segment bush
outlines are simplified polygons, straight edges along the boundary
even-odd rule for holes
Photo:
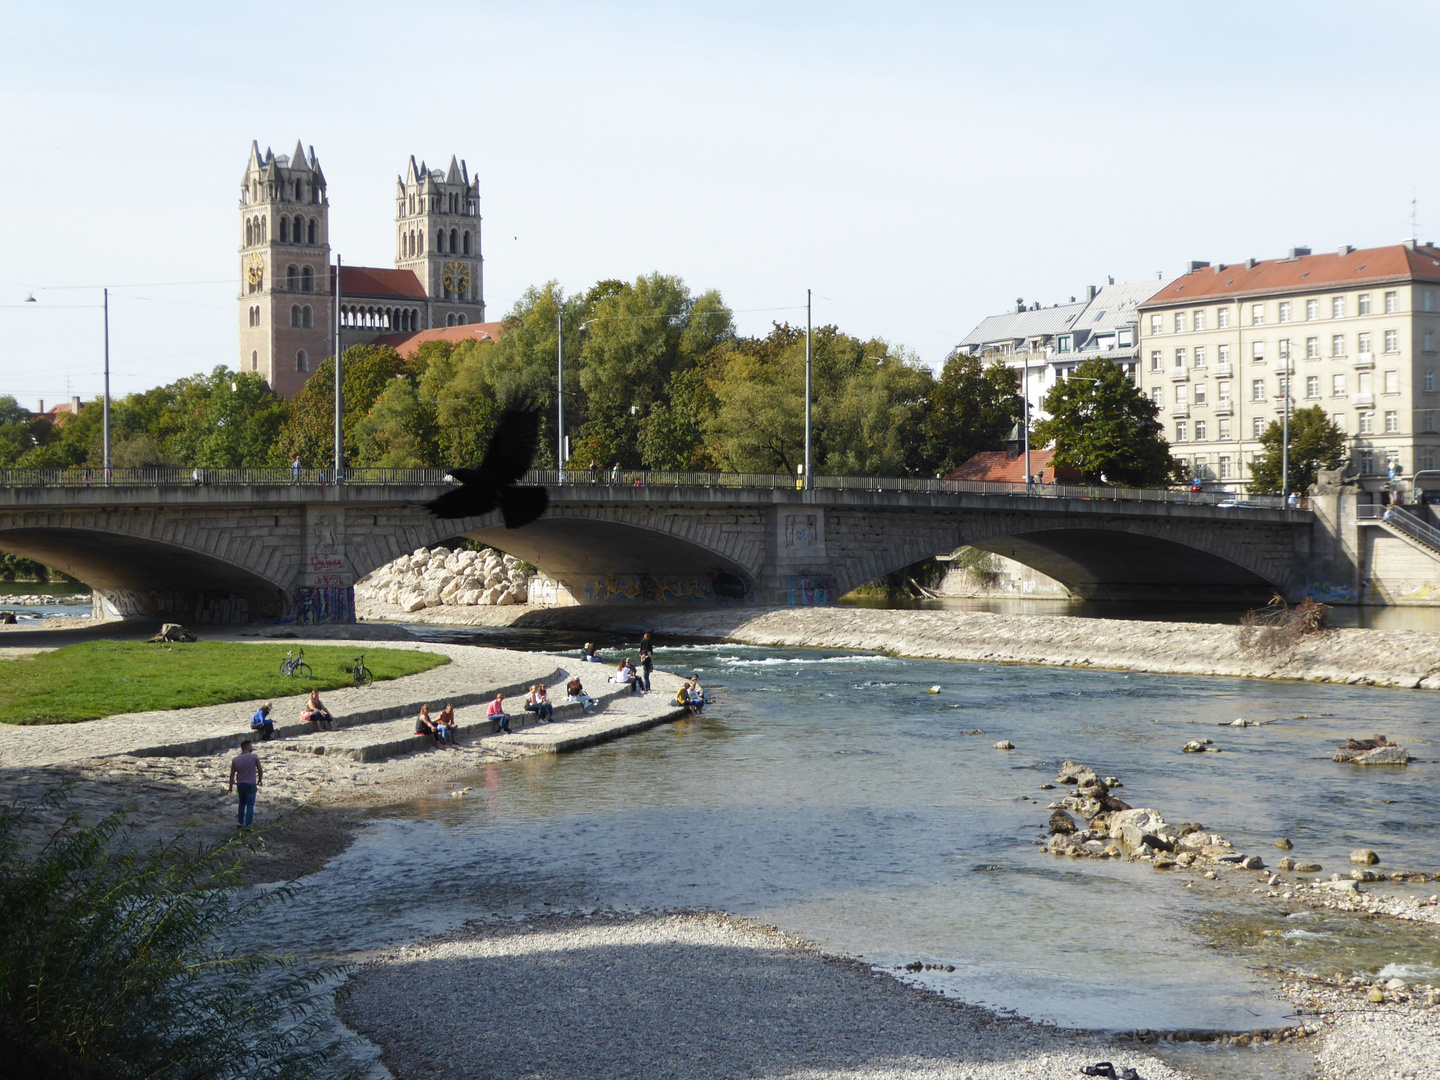
[[[1249,610],[1242,618],[1237,642],[1243,651],[1262,656],[1276,656],[1289,650],[1304,637],[1324,634],[1329,629],[1328,606],[1312,601],[1306,601],[1292,607],[1277,593],[1264,609]]]
[[[235,1077],[282,1080],[339,1075],[341,1040],[326,1033],[328,987],[341,971],[335,968],[298,969],[287,961],[221,944],[216,937],[290,894],[284,888],[257,898],[238,896],[239,870],[250,849],[239,839],[189,850],[185,835],[143,854],[132,849],[121,813],[86,827],[74,815],[45,837],[32,808],[0,809],[0,1055],[9,1075],[48,1080],[204,1080]],[[41,801],[40,810],[62,801],[63,791]]]

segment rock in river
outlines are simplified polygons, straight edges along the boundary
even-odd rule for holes
[[[1349,857],[1349,862],[1359,865],[1374,865],[1380,862],[1379,856],[1372,849],[1356,849],[1350,852]]]

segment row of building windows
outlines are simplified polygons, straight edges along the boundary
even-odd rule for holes
[[[440,194],[428,196],[418,196],[412,193],[401,199],[399,206],[399,216],[414,215],[418,213],[438,213],[445,212],[470,216],[476,216],[478,212],[477,201],[458,193]]]
[[[408,232],[401,231],[399,238],[400,258],[412,258],[424,255],[426,239],[424,232],[412,230]],[[448,234],[448,253],[470,255],[472,251],[472,237],[470,232],[451,229]],[[447,253],[447,232],[443,229],[438,229],[432,251],[438,254]]]
[[[416,309],[385,307],[362,307],[348,304],[341,307],[341,328],[377,329],[404,332],[416,331],[420,329],[420,312]]]
[[[1279,301],[1274,310],[1279,324],[1290,324],[1302,310],[1305,322],[1322,319],[1322,311],[1328,311],[1328,317],[1333,319],[1346,318],[1349,311],[1349,299],[1345,296],[1328,297],[1328,304],[1319,298],[1310,298],[1303,301]],[[1190,312],[1178,311],[1171,314],[1170,321],[1174,333],[1186,333],[1188,328],[1199,333],[1209,329],[1207,309],[1197,309]],[[1267,321],[1267,306],[1265,302],[1249,303],[1249,326],[1265,325]],[[1372,315],[1373,297],[1369,292],[1355,296],[1355,315],[1362,316]],[[1383,292],[1382,301],[1384,313],[1393,314],[1399,311],[1398,291]],[[1215,329],[1225,329],[1231,325],[1231,308],[1220,307],[1215,310]],[[1159,335],[1165,332],[1166,319],[1163,314],[1152,313],[1150,317],[1150,335]],[[1422,291],[1422,311],[1436,312],[1435,290]]]
[[[249,327],[256,327],[261,325],[261,307],[257,306],[251,306],[248,310]]]
[[[1208,354],[1206,346],[1195,346],[1190,350],[1178,348],[1173,351],[1173,368],[1184,368],[1191,357],[1195,368],[1206,367]],[[1328,355],[1332,358],[1343,358],[1349,356],[1347,334],[1331,335]],[[1399,330],[1385,330],[1382,337],[1384,354],[1399,354]],[[1320,337],[1312,336],[1305,339],[1304,359],[1320,359],[1322,355],[1322,342]],[[1374,337],[1369,332],[1356,335],[1356,356],[1373,354]],[[1251,362],[1264,363],[1267,357],[1268,343],[1256,340],[1250,345]],[[1215,346],[1215,359],[1218,364],[1228,364],[1231,359],[1231,348],[1229,344],[1222,343]],[[1425,330],[1422,339],[1422,351],[1426,353],[1437,352],[1435,330]],[[1280,339],[1276,349],[1279,359],[1288,360],[1292,354],[1291,339]],[[1163,370],[1163,350],[1151,350],[1149,370],[1157,372]]]
[[[1211,441],[1211,432],[1208,421],[1197,419],[1192,421],[1175,421],[1175,442],[1180,443],[1191,441],[1190,435],[1193,430],[1193,442]],[[1358,414],[1356,430],[1359,435],[1376,434],[1376,417],[1374,411],[1363,411]],[[1392,410],[1383,412],[1381,419],[1384,434],[1397,434],[1401,432],[1399,413]],[[1218,441],[1231,441],[1233,437],[1231,421],[1227,419],[1218,419],[1215,426],[1214,438]],[[1251,438],[1259,440],[1268,425],[1279,420],[1256,417],[1251,420]],[[1422,413],[1422,430],[1427,433],[1436,433],[1436,421],[1434,412]],[[1333,413],[1331,419],[1339,430],[1346,431],[1348,427],[1347,413]]]
[[[1198,405],[1206,403],[1207,389],[1205,382],[1197,382],[1192,387],[1182,384],[1174,387],[1174,405],[1183,406],[1192,402]],[[1343,397],[1349,393],[1349,373],[1335,373],[1330,376],[1330,397]],[[1383,394],[1397,396],[1400,392],[1400,374],[1398,370],[1387,370],[1382,373]],[[1372,371],[1354,372],[1356,394],[1364,395],[1373,393],[1374,380]],[[1309,375],[1304,377],[1304,395],[1308,400],[1322,397],[1322,376]],[[1258,378],[1251,381],[1251,402],[1265,402],[1269,397],[1267,379]],[[1217,401],[1221,406],[1230,404],[1230,380],[1216,381]],[[1426,393],[1435,393],[1436,377],[1434,369],[1423,372],[1423,388]],[[1150,391],[1152,399],[1157,406],[1164,407],[1164,387],[1155,385]],[[1275,395],[1282,398],[1285,394],[1288,381],[1284,374],[1276,377]]]
[[[307,293],[314,292],[314,273],[311,267],[307,266],[299,268],[291,264],[286,271],[286,289],[289,293],[298,291]]]
[[[282,183],[278,185],[270,183],[264,184],[264,195],[272,202],[278,197],[282,201],[306,202],[317,204],[322,202],[324,195],[324,186],[313,184],[306,185],[302,179],[295,179],[292,184]],[[262,196],[262,184],[258,178],[252,180],[248,188],[242,188],[246,204],[260,203]]]
[[[315,245],[321,242],[318,219],[312,217],[307,219],[298,215],[293,219],[283,216],[278,219],[279,242],[287,243]],[[268,239],[268,223],[266,214],[246,218],[244,228],[244,244],[248,247],[266,243]]]

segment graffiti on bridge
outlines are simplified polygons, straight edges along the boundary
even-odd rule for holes
[[[789,577],[786,585],[787,601],[790,605],[823,605],[835,603],[838,599],[834,577],[830,575],[815,575],[817,576]]]
[[[655,576],[647,574],[612,574],[596,579],[586,587],[584,595],[591,602],[694,603],[719,602],[745,602],[754,600],[753,590],[737,575],[721,570],[715,570],[698,577]]]
[[[294,594],[295,622],[304,625],[347,624],[356,622],[353,586],[304,586],[296,589]]]

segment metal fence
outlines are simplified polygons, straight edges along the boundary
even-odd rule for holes
[[[1213,506],[1284,509],[1288,502],[1280,496],[1177,489],[1136,489],[1100,485],[1034,484],[946,480],[918,477],[816,476],[812,485],[818,490],[890,493],[971,494]],[[158,467],[111,469],[0,469],[0,488],[173,488],[211,486],[332,486],[337,479],[331,470],[276,468],[202,469]],[[707,488],[712,489],[799,490],[798,478],[786,473],[685,472],[642,470],[601,471],[533,469],[523,482],[551,487]],[[444,468],[346,468],[339,481],[348,486],[440,486],[450,482]],[[1308,500],[1290,497],[1290,508],[1308,509]]]
[[[1371,504],[1357,507],[1358,519],[1363,520],[1380,520],[1419,543],[1440,554],[1440,531],[1402,506],[1392,504],[1387,506]]]

